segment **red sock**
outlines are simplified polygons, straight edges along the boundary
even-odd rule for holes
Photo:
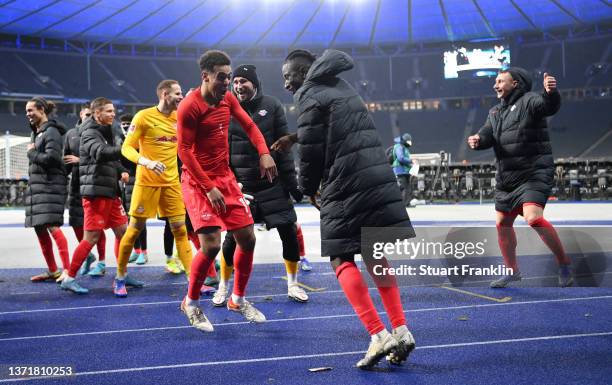
[[[369,294],[367,286],[359,270],[354,262],[343,262],[336,270],[336,276],[349,302],[370,335],[376,334],[386,328],[380,318]]]
[[[384,306],[393,328],[395,328],[406,324],[406,320],[396,279],[394,275],[385,275],[382,279],[378,279],[379,277],[370,273],[377,287]],[[389,267],[388,259],[382,259],[380,261],[384,267]]]
[[[200,297],[200,292],[208,270],[210,265],[213,264],[213,260],[207,256],[200,250],[199,250],[193,258],[191,265],[191,269],[189,278],[188,293],[188,297],[193,300],[198,300]]]
[[[84,231],[83,226],[72,226],[73,230],[78,241],[79,242],[81,242],[83,238],[84,234]]]
[[[216,271],[215,264],[213,263],[211,263],[208,269],[207,273],[207,277],[209,277],[213,278],[217,277],[217,273]]]
[[[567,265],[571,264],[571,260],[565,253],[563,246],[555,229],[544,217],[541,217],[528,223],[529,225],[536,230],[540,237],[556,257],[558,264],[563,265]]]
[[[297,229],[297,236],[299,251],[299,256],[303,257],[304,255],[305,257],[305,248],[304,239],[301,226],[299,226],[301,225],[296,223]]]
[[[106,240],[105,233],[106,232],[102,231],[101,232],[97,245],[98,256],[99,262],[104,262],[105,260],[106,246]]]
[[[187,234],[189,239],[190,240],[196,249],[197,250],[201,249],[201,245],[199,241],[199,238],[195,232],[191,232]]]
[[[237,245],[235,250],[234,259],[234,279],[233,294],[241,297],[245,297],[245,291],[251,274],[253,262],[254,250],[248,251],[244,251]]]
[[[518,271],[518,266],[516,258],[516,251],[517,241],[515,232],[512,226],[504,226],[500,224],[496,225],[498,236],[498,243],[506,266],[512,268],[514,272]]]
[[[86,240],[82,240],[78,245],[74,251],[71,264],[68,272],[69,276],[73,278],[76,277],[81,266],[87,257],[94,245],[90,243],[90,242]]]
[[[58,269],[54,258],[53,245],[49,234],[46,228],[36,232],[37,237],[41,248],[42,253],[45,259],[47,265],[50,272],[56,272]]]
[[[58,227],[50,233],[54,239],[57,246],[62,263],[64,269],[70,269],[70,260],[68,246],[67,241],[61,229]]]
[[[402,304],[399,290],[396,284],[395,286],[382,286],[378,288],[383,304],[393,328],[396,328],[403,325],[406,325],[406,320]]]

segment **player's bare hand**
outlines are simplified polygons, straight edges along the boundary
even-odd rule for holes
[[[63,159],[65,164],[75,164],[79,163],[80,159],[79,157],[72,155],[67,155],[63,157]]]
[[[163,174],[166,168],[166,166],[161,162],[151,160],[145,167],[150,170],[152,170],[155,174],[159,175]]]
[[[121,181],[124,183],[128,183],[129,179],[129,174],[126,172],[122,172],[121,175]]]
[[[480,138],[478,134],[476,134],[468,137],[467,142],[470,148],[472,149],[476,149],[479,145]]]
[[[260,158],[260,168],[261,178],[267,177],[268,181],[272,182],[274,178],[278,175],[278,171],[275,163],[272,157],[268,154],[263,154]]]
[[[544,81],[543,81],[545,92],[549,94],[553,92],[557,89],[557,83],[555,78],[547,73],[544,73]]]
[[[288,152],[290,151],[292,146],[295,142],[296,138],[291,135],[285,135],[273,143],[270,147],[272,151],[284,152]]]
[[[33,143],[29,143],[27,146],[27,150],[28,152],[34,149],[35,149],[35,144]]]
[[[218,188],[214,187],[208,192],[207,191],[207,196],[211,204],[215,210],[219,213],[225,213],[226,211],[226,207],[224,197],[223,195]]]

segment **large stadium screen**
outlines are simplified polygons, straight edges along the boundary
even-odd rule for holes
[[[500,45],[492,45],[475,47],[465,46],[452,47],[455,49],[444,52],[444,77],[447,79],[485,77],[496,76],[498,71],[509,67],[510,63],[510,50],[507,45],[498,44]]]

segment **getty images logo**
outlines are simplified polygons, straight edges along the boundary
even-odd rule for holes
[[[424,239],[414,242],[404,239],[396,239],[396,242],[377,242],[373,243],[373,250],[372,257],[379,260],[386,256],[408,257],[410,259],[414,259],[418,256],[423,257],[454,257],[458,259],[462,259],[467,256],[480,256],[484,255],[485,251],[484,247],[487,242],[487,238],[479,242],[445,242],[427,241]]]

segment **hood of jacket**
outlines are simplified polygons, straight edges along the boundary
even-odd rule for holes
[[[303,93],[309,89],[314,85],[327,79],[336,77],[337,75],[354,67],[354,61],[349,55],[341,51],[327,48],[319,58],[314,61],[307,74],[304,82],[294,95],[294,101],[296,102],[300,100]]]
[[[56,127],[61,135],[64,136],[67,131],[67,127],[61,122],[57,121],[54,119],[49,119],[48,121],[44,123],[39,131],[34,130],[34,134],[36,135],[38,133],[46,131],[47,128],[51,126]]]
[[[354,61],[349,55],[341,51],[330,49],[326,49],[323,53],[312,65],[306,75],[305,82],[312,81],[316,81],[322,78],[334,77],[341,73],[349,70],[354,67]]]

